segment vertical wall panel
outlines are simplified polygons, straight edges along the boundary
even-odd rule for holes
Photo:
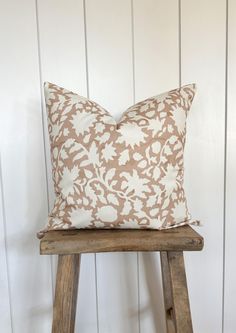
[[[67,1],[59,0],[38,0],[40,45],[41,51],[42,77],[43,80],[55,83],[73,91],[77,91],[80,95],[86,95],[86,76],[84,34],[83,0],[71,0]]]
[[[185,162],[186,177],[185,181],[189,206],[192,216],[202,220],[204,227],[197,230],[205,237],[204,252],[187,254],[186,264],[188,271],[189,290],[193,316],[193,321],[196,333],[216,333],[221,332],[222,320],[222,290],[223,258],[223,211],[224,189],[224,152],[225,90],[225,0],[196,1],[192,0],[182,0],[182,18],[181,22],[182,32],[182,84],[196,82],[198,88],[196,97],[189,115],[188,122]]]
[[[179,80],[179,72],[178,43],[179,39],[178,28],[178,1],[167,0],[150,0],[146,1],[138,0],[134,0],[134,43],[135,65],[135,91],[136,101],[167,91],[178,86]],[[140,287],[140,328],[143,333],[165,332],[164,311],[159,253],[144,253],[139,255]]]
[[[67,89],[78,93],[78,94],[86,96],[87,92],[86,71],[84,17],[83,1],[71,0],[67,1],[59,0],[39,0],[38,5],[39,33],[42,81],[47,81],[58,84]],[[95,266],[94,255],[87,254],[82,256],[79,286],[79,294],[77,312],[76,325],[78,330],[84,332],[96,332],[97,327],[96,306],[95,273]],[[54,197],[51,173],[51,167],[47,125],[45,109],[44,107],[45,119],[45,130],[46,150],[48,165],[49,193],[50,193],[50,209],[52,205]]]
[[[12,0],[5,2],[1,2],[0,38],[1,50],[0,72],[4,80],[0,81],[1,101],[1,112],[4,112],[4,126],[2,126],[2,170],[6,219],[6,234],[12,309],[13,327],[14,333],[29,332],[41,333],[50,331],[50,317],[52,305],[51,279],[49,257],[39,257],[39,243],[35,236],[46,214],[46,191],[40,103],[39,76],[35,6],[34,2],[27,0],[19,1]]]
[[[88,0],[86,10],[88,53],[89,82],[90,98],[95,100],[108,109],[114,117],[119,118],[124,110],[133,103],[132,62],[131,16],[131,8],[130,1],[123,0],[119,1],[102,0],[97,2]],[[98,304],[99,331],[102,333],[134,333],[138,332],[137,266],[136,254],[130,253],[120,253],[116,254],[101,254],[97,255],[97,270]]]
[[[134,0],[134,22],[135,64],[135,84],[136,100],[138,101],[177,87],[179,82],[179,55],[178,4],[178,0],[150,0],[146,1],[140,0]]]
[[[228,106],[227,137],[227,148],[226,191],[226,217],[225,250],[225,289],[224,328],[224,333],[235,333],[236,321],[235,311],[236,305],[236,263],[234,250],[236,242],[236,220],[235,201],[236,197],[235,193],[236,183],[236,176],[235,172],[236,168],[236,118],[235,107],[236,85],[236,26],[236,1],[230,0],[228,9],[229,13],[228,20],[228,87]]]
[[[6,237],[5,230],[5,222],[6,224],[5,217],[4,202],[3,191],[2,180],[1,159],[0,155],[0,268],[1,266],[0,273],[0,313],[3,314],[4,312],[4,316],[1,316],[1,323],[0,327],[3,332],[8,333],[12,332],[11,317],[10,296],[9,289],[9,285],[8,278],[9,280],[7,265],[7,258],[5,238]]]
[[[45,81],[52,82],[69,90],[77,92],[82,95],[86,96],[86,77],[84,31],[83,6],[83,1],[71,0],[66,2],[62,0],[38,0],[38,5],[39,41],[42,80],[41,85]],[[45,118],[45,127],[46,153],[47,157],[50,209],[54,201],[54,193],[51,172],[51,163],[50,156],[46,114],[45,110],[44,99],[43,103]]]
[[[131,25],[131,8],[130,1],[122,0],[118,2],[114,1],[102,0],[98,2],[91,0],[87,0],[87,27],[88,49],[89,88],[90,92],[90,98],[95,100],[108,110],[114,117],[118,119],[126,108],[132,104],[133,100],[132,62],[132,48]]]

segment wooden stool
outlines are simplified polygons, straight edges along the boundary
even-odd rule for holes
[[[131,251],[159,251],[161,256],[162,276],[167,328],[167,333],[189,333],[193,332],[188,293],[183,255],[183,251],[200,251],[203,247],[203,238],[189,226],[175,228],[161,231],[155,230],[83,230],[51,231],[46,234],[40,243],[40,254],[54,254],[59,255],[56,281],[56,286],[53,310],[53,316],[52,333],[74,333],[74,328],[77,298],[78,282],[80,262],[80,254],[85,253],[112,252]]]

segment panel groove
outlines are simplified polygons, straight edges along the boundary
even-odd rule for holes
[[[131,49],[132,57],[132,76],[133,94],[133,104],[135,104],[136,100],[136,96],[135,77],[135,45],[134,26],[134,7],[133,0],[131,0],[131,35],[132,41],[131,39],[132,47],[132,51]],[[140,275],[139,277],[140,272],[139,265],[140,261],[140,257],[138,252],[136,253],[137,257],[137,291],[138,311],[138,331],[139,333],[141,332],[140,313]]]
[[[43,106],[44,102],[42,87],[43,84],[42,79],[42,64],[41,57],[40,36],[39,25],[38,4],[38,0],[35,0],[35,11],[36,19],[37,43],[38,65],[39,80],[40,86],[40,100],[41,116],[42,132],[43,140],[44,162],[45,171],[46,189],[46,193],[47,211],[48,215],[50,213],[49,194],[49,190],[48,171],[47,173],[48,167],[46,153],[46,147],[45,130],[45,126]],[[53,303],[54,295],[54,291],[53,270],[53,265],[52,256],[50,256],[50,263],[51,277],[51,281],[52,291],[51,289],[52,297],[52,301]]]
[[[182,38],[181,15],[181,0],[178,0],[178,38],[179,56],[179,87],[181,87],[182,83],[182,48]]]
[[[138,306],[138,332],[140,333],[141,331],[141,327],[140,310],[140,257],[138,251],[137,253],[137,290]]]
[[[87,23],[86,6],[86,0],[83,0],[83,5],[84,23],[84,31],[85,49],[85,57],[86,75],[86,84],[87,94],[87,98],[90,98],[89,83],[88,63],[88,56],[87,39]]]
[[[7,236],[6,230],[7,226],[6,225],[6,219],[5,204],[4,195],[3,180],[2,173],[1,154],[0,157],[0,180],[1,196],[0,201],[1,199],[2,212],[3,226],[4,238],[5,258],[6,265],[7,285],[7,290],[9,302],[10,315],[10,319],[11,329],[12,333],[14,333],[13,326],[13,321],[12,302],[12,296],[10,283],[9,272],[9,265],[7,243],[6,234]]]
[[[89,100],[90,96],[89,81],[88,60],[88,54],[87,35],[87,21],[86,4],[86,0],[83,0],[83,7],[84,27],[84,34],[85,52],[85,56],[86,76],[86,83],[87,97]],[[97,333],[99,333],[99,316],[98,297],[98,292],[97,273],[97,257],[95,252],[94,256],[94,260],[95,276],[95,283],[96,303],[96,318],[97,324],[96,322],[97,329]]]
[[[225,283],[226,265],[225,261],[226,257],[226,215],[227,193],[227,141],[228,119],[228,28],[229,24],[228,23],[229,4],[228,0],[226,0],[226,18],[225,25],[226,23],[225,30],[226,28],[225,35],[225,90],[225,122],[224,135],[225,133],[224,140],[224,184],[223,207],[223,266],[222,289],[222,333],[224,332],[225,309]]]
[[[136,101],[135,77],[135,52],[134,41],[135,43],[134,37],[135,39],[134,32],[134,11],[133,0],[131,0],[131,29],[132,47],[132,51],[131,49],[132,57],[132,72],[133,96],[133,103],[137,102]]]
[[[99,328],[99,314],[98,299],[98,288],[97,273],[97,257],[95,252],[94,256],[95,272],[95,283],[96,299],[96,313],[97,319],[96,317],[97,323],[97,333],[99,333],[100,329]]]

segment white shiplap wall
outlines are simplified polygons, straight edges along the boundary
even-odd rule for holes
[[[42,88],[43,81],[47,80],[94,99],[108,109],[118,119],[123,110],[134,102],[186,83],[197,82],[198,90],[188,121],[188,134],[186,148],[186,189],[192,214],[203,221],[204,227],[199,230],[205,238],[205,248],[203,252],[186,254],[186,264],[195,333],[234,333],[236,325],[235,308],[235,290],[236,268],[234,254],[234,245],[236,237],[234,203],[235,199],[236,133],[234,102],[236,79],[236,6],[234,0],[118,0],[37,0],[9,0],[0,2],[0,95],[1,99],[0,118],[0,293],[0,332],[7,333],[50,333],[52,301],[56,264],[56,258],[39,256],[38,241],[34,235],[43,225],[54,198],[52,183],[46,120]],[[159,260],[158,254],[117,253],[113,254],[83,255],[81,267],[76,327],[76,331],[83,333],[164,333],[163,306]]]
[[[198,87],[195,103],[189,118],[188,127],[188,141],[186,147],[185,163],[186,173],[186,188],[192,215],[200,218],[205,226],[199,230],[205,238],[205,244],[204,253],[190,253],[186,255],[186,262],[188,269],[190,295],[192,302],[192,309],[196,332],[222,332],[223,263],[224,193],[224,158],[225,102],[225,60],[226,38],[226,2],[221,0],[200,0],[196,1],[182,0],[181,21],[182,40],[181,55],[182,81],[186,82],[193,81],[197,83]]]

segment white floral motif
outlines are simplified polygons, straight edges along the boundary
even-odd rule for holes
[[[59,186],[64,197],[66,197],[70,194],[73,195],[75,190],[75,181],[78,177],[79,175],[79,171],[78,166],[74,166],[71,170],[67,167],[64,167],[61,180],[59,183]]]
[[[166,169],[164,177],[161,178],[160,183],[165,186],[165,190],[168,196],[175,188],[177,184],[176,181],[176,180],[178,173],[178,169],[171,164],[168,164],[167,169]]]
[[[185,129],[185,125],[186,115],[183,109],[182,109],[178,107],[172,111],[172,118],[174,119],[176,127],[177,127],[179,133],[182,134],[184,133]]]
[[[98,211],[96,215],[99,220],[100,218],[102,222],[114,222],[117,218],[117,210],[112,206],[102,206]]]
[[[112,143],[106,143],[104,149],[102,151],[102,155],[106,162],[110,161],[108,160],[113,160],[113,159],[116,155],[116,151]]]
[[[129,156],[129,151],[130,150],[126,149],[120,154],[119,161],[119,165],[125,165],[128,161],[130,157]]]
[[[89,132],[89,128],[96,122],[97,115],[95,114],[89,113],[85,111],[77,111],[75,115],[72,116],[72,120],[70,122],[72,123],[74,130],[75,128],[76,135],[84,134],[85,132]]]
[[[173,209],[172,210],[172,215],[176,222],[179,223],[177,222],[182,222],[186,217],[187,213],[186,208],[186,203],[182,201],[178,201],[180,202],[176,202]]]
[[[143,132],[142,128],[138,127],[137,125],[131,124],[123,124],[118,130],[117,132],[121,133],[117,140],[118,143],[122,143],[124,142],[126,146],[131,146],[133,149],[135,145],[139,146],[140,144],[141,143],[145,141],[145,137],[148,136]]]
[[[63,132],[64,137],[65,136],[68,136],[69,132],[69,129],[67,128],[65,128]]]
[[[76,209],[72,208],[71,212],[69,213],[70,217],[70,220],[72,224],[72,226],[82,228],[88,226],[92,218],[92,210],[87,210],[83,208],[80,208]]]
[[[55,123],[57,124],[53,124],[52,127],[51,134],[54,139],[58,136],[60,131],[61,127],[60,123]]]
[[[121,215],[128,215],[130,212],[132,208],[131,203],[129,201],[125,201],[122,212],[121,211]]]
[[[121,176],[125,178],[127,180],[122,181],[121,189],[126,191],[126,194],[130,194],[133,192],[134,195],[139,197],[142,198],[146,197],[145,192],[147,193],[150,192],[150,189],[148,185],[147,184],[149,183],[149,179],[145,178],[140,178],[136,170],[133,170],[132,174],[130,173],[125,172],[121,173]]]
[[[123,220],[122,223],[122,228],[127,229],[136,229],[137,227],[137,222],[134,218],[134,220]]]
[[[104,131],[105,127],[105,125],[101,123],[96,123],[95,128],[96,133],[102,133]]]
[[[88,101],[85,97],[81,96],[78,95],[73,93],[69,93],[68,95],[69,95],[71,104],[73,105],[73,104],[80,109],[84,108],[83,107],[83,103]],[[69,92],[68,91],[64,89],[64,92],[65,94]]]
[[[160,132],[162,130],[163,124],[163,119],[162,121],[158,119],[150,119],[149,122],[149,124],[147,128],[150,130],[152,130],[153,134],[154,137],[158,132]]]

